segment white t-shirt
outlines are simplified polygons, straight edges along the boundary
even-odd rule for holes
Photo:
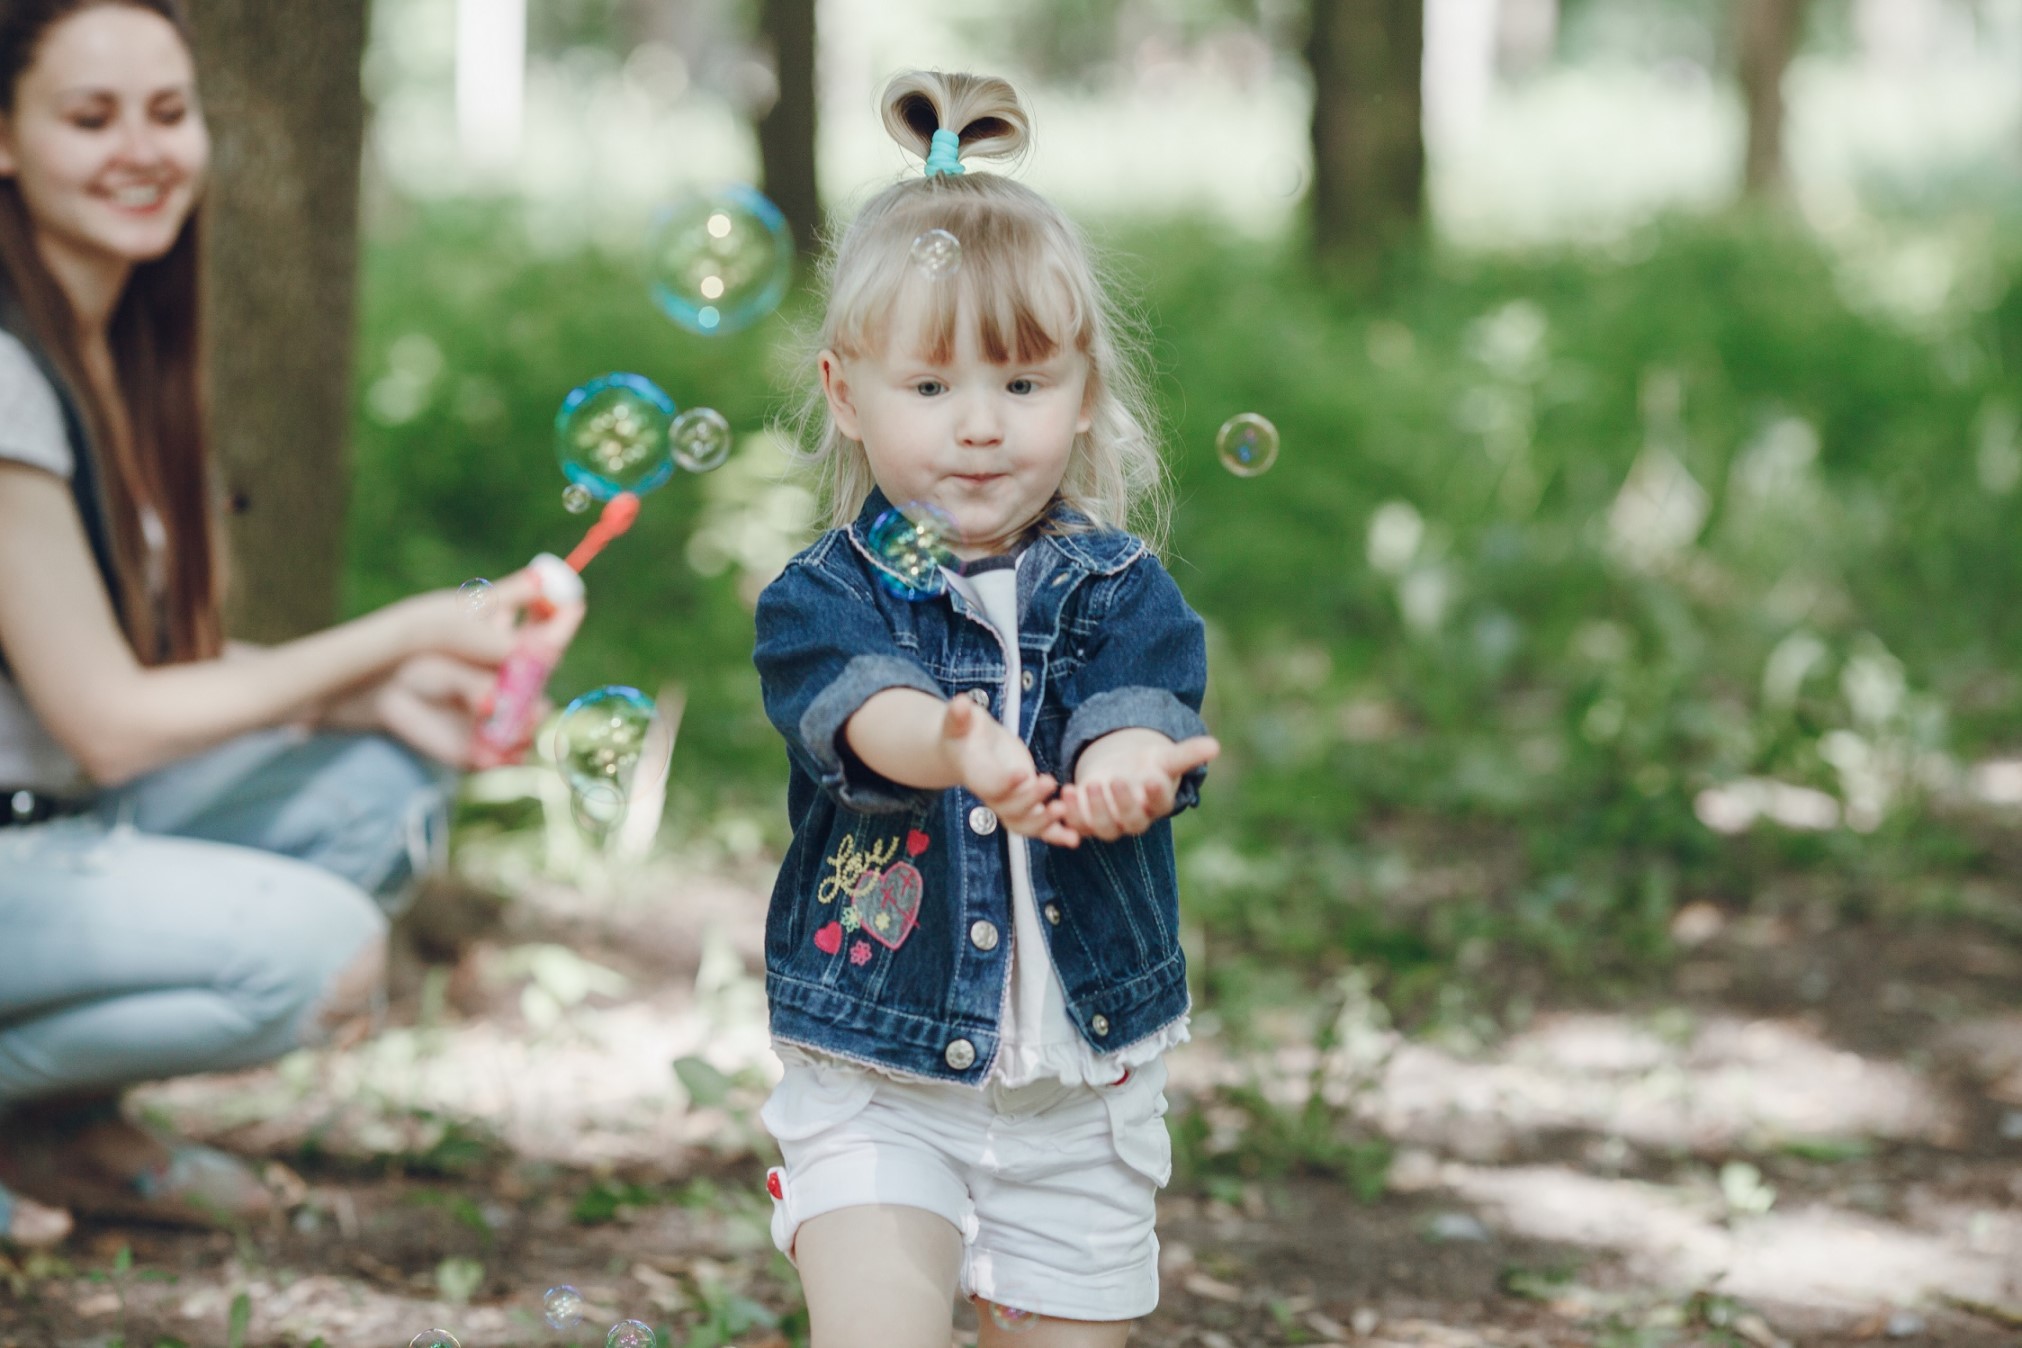
[[[24,346],[11,335],[0,331],[0,458],[32,466],[68,481],[75,469],[58,396]],[[86,775],[36,718],[10,677],[0,671],[0,788],[26,787],[58,794],[88,790]]]
[[[1014,924],[1009,981],[1000,1028],[1000,1047],[990,1078],[1011,1087],[1055,1079],[1070,1084],[1113,1085],[1130,1067],[1146,1063],[1189,1037],[1185,1017],[1149,1039],[1118,1052],[1097,1055],[1082,1038],[1067,1015],[1064,993],[1049,953],[1030,878],[1030,840],[1006,833]],[[1003,723],[1016,733],[1021,710],[1022,671],[1018,637],[1017,577],[1023,554],[1016,563],[970,568],[966,575],[944,570],[950,584],[986,616],[1002,647],[1007,674],[1001,701]]]

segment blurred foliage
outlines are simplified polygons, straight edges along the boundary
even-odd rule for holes
[[[1442,970],[1488,968],[1508,954],[1566,976],[1633,976],[1667,955],[1669,916],[1685,898],[1740,903],[1788,873],[1827,872],[1856,905],[1914,876],[1924,892],[1994,863],[1945,803],[1974,753],[2022,734],[2022,555],[2011,539],[2022,452],[2012,372],[2022,367],[2022,286],[1991,262],[1962,303],[1914,322],[1884,315],[1863,272],[1788,220],[1737,216],[1665,222],[1606,247],[1530,256],[1429,256],[1359,299],[1314,284],[1295,255],[1182,224],[1114,230],[1153,329],[1180,503],[1169,562],[1212,632],[1209,721],[1226,745],[1203,810],[1180,829],[1193,957],[1214,1006],[1262,994],[1277,969],[1323,974],[1366,962],[1388,973],[1387,994],[1436,1013]],[[719,558],[700,573],[693,536],[772,478],[760,429],[792,394],[776,352],[780,323],[712,342],[660,320],[628,259],[536,254],[507,214],[469,206],[411,212],[369,241],[349,599],[354,610],[568,549],[588,519],[564,514],[549,438],[553,409],[570,386],[613,368],[641,371],[686,404],[717,406],[746,437],[731,468],[668,485],[589,573],[593,613],[553,687],[560,699],[602,682],[686,684],[690,699],[669,797],[678,836],[755,818],[775,845],[783,839],[783,752],[761,714],[750,658],[749,574]],[[1713,832],[1694,814],[1701,791],[1746,779],[1857,825]],[[1211,447],[1221,421],[1248,410],[1274,419],[1285,447],[1275,470],[1250,481],[1223,472]]]

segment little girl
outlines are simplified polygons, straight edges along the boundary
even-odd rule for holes
[[[787,1072],[762,1113],[785,1161],[768,1176],[775,1240],[802,1273],[816,1348],[946,1348],[957,1287],[982,1305],[984,1348],[1017,1330],[1021,1345],[1119,1345],[1158,1299],[1155,1191],[1170,1178],[1162,1054],[1185,1039],[1188,998],[1168,816],[1192,804],[1217,747],[1198,716],[1207,676],[1202,625],[1144,542],[1123,530],[1134,509],[1159,533],[1162,478],[1139,374],[1121,354],[1116,323],[1077,229],[1039,195],[1001,176],[965,173],[964,158],[1015,156],[1029,136],[1025,110],[1002,79],[914,72],[887,87],[885,125],[927,168],[872,198],[836,246],[808,416],[833,528],[789,564],[758,603],[756,659],[768,715],[788,743],[793,840],[772,897],[766,938],[771,1031]],[[957,565],[923,598],[871,544],[869,526],[895,502],[930,504],[951,520]],[[916,264],[914,241],[940,229],[960,244],[957,269]]]

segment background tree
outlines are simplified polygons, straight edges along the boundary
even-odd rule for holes
[[[1305,53],[1313,81],[1312,147],[1314,168],[1312,202],[1313,243],[1323,259],[1367,261],[1416,235],[1425,220],[1425,152],[1422,125],[1421,69],[1424,43],[1423,0],[1313,0]]]
[[[208,238],[211,422],[225,491],[232,507],[228,523],[233,562],[229,625],[233,635],[266,642],[316,629],[337,616],[350,462],[349,450],[359,168],[364,122],[360,69],[366,39],[367,0],[318,0],[313,4],[277,4],[270,0],[195,0],[193,11],[198,63],[215,141]]]
[[[1779,195],[1788,187],[1783,149],[1785,108],[1782,85],[1802,33],[1806,0],[1735,0],[1734,12],[1739,74],[1746,112],[1746,137],[1743,186],[1745,195],[1756,198]]]
[[[821,216],[816,163],[817,116],[815,0],[760,0],[759,29],[762,42],[770,49],[777,78],[778,96],[756,123],[765,193],[783,210],[804,255],[811,255],[818,244]]]

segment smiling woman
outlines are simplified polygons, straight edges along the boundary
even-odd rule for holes
[[[273,1201],[242,1161],[126,1122],[117,1092],[132,1081],[254,1064],[359,1023],[375,1003],[387,921],[438,849],[450,769],[468,764],[473,713],[511,645],[511,621],[536,595],[523,575],[499,583],[490,615],[474,616],[452,590],[418,596],[331,630],[266,650],[228,649],[220,613],[222,574],[202,406],[199,233],[209,141],[181,8],[174,0],[7,0],[0,4],[0,576],[35,578],[0,587],[0,1185],[0,1245],[61,1241],[69,1216],[32,1199],[166,1220],[242,1220]]]

